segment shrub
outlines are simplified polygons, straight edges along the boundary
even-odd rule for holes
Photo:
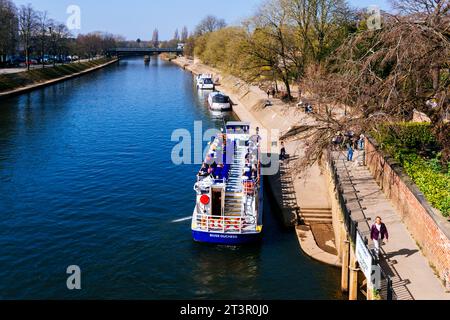
[[[446,217],[450,216],[450,172],[444,170],[440,163],[440,149],[433,135],[430,124],[402,123],[391,126],[383,126],[378,131],[373,133],[374,136],[381,145],[382,149],[397,161],[404,169],[425,196],[432,206],[440,210]]]

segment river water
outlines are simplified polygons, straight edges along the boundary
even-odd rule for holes
[[[193,186],[198,165],[175,165],[171,160],[171,152],[176,143],[171,141],[172,131],[182,128],[194,132],[194,121],[203,121],[203,129],[220,127],[224,121],[211,115],[206,106],[204,97],[195,90],[192,76],[172,64],[155,59],[146,67],[141,58],[132,58],[91,74],[0,102],[0,299],[300,299],[342,299],[339,290],[339,271],[310,260],[301,253],[295,233],[281,228],[271,204],[266,200],[265,235],[261,244],[249,247],[229,248],[194,243],[191,238],[189,220],[173,222],[192,215],[195,196]],[[81,290],[69,291],[66,285],[66,268],[75,264],[81,268]]]

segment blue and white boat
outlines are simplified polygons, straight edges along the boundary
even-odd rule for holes
[[[255,242],[261,239],[263,228],[263,181],[261,173],[260,152],[260,136],[250,134],[250,124],[242,122],[228,122],[223,133],[213,139],[210,144],[208,154],[198,175],[194,189],[196,193],[196,204],[192,221],[192,229],[194,241],[200,242],[227,245],[240,245]]]

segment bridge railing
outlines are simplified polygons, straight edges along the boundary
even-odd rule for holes
[[[124,53],[133,53],[137,52],[142,53],[167,53],[165,52],[174,53],[182,53],[184,49],[176,48],[113,48],[108,50],[109,52]]]

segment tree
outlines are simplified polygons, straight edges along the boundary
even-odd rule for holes
[[[152,39],[152,43],[153,47],[157,48],[157,46],[158,48],[160,43],[159,38],[159,30],[157,29],[156,28],[153,32]]]
[[[15,51],[18,38],[18,29],[17,10],[13,2],[9,0],[0,0],[0,25],[2,26],[0,29],[0,62],[4,61],[6,55],[11,54]]]
[[[220,19],[212,15],[208,15],[202,20],[196,28],[194,33],[198,36],[199,36],[219,30],[226,27],[226,23],[224,19]]]
[[[302,52],[303,59],[302,64],[303,69],[299,71],[301,74],[309,63],[321,63],[338,47],[342,44],[356,23],[354,11],[350,9],[345,0],[283,0],[281,5],[285,6],[297,32],[299,48]]]
[[[318,105],[324,106],[324,112],[315,114],[317,125],[310,136],[311,142],[307,155],[310,162],[320,157],[324,146],[329,145],[333,136],[338,131],[368,132],[390,123],[411,120],[415,110],[425,113],[431,120],[433,129],[438,141],[442,147],[442,163],[445,167],[450,159],[450,137],[449,124],[446,118],[449,107],[449,94],[450,76],[449,72],[450,40],[448,10],[443,6],[444,2],[437,1],[435,10],[426,10],[420,9],[421,0],[401,1],[403,7],[408,3],[415,14],[397,15],[398,16],[385,15],[382,29],[374,31],[364,31],[351,36],[345,42],[327,62],[326,67],[310,69],[305,85],[307,90],[317,93]],[[346,113],[342,111],[342,106],[348,106]],[[440,75],[436,78],[436,70],[440,70]],[[412,12],[403,8],[404,12]]]
[[[180,40],[179,30],[177,29],[176,28],[173,39],[174,40],[177,42],[181,41]]]
[[[287,93],[287,98],[291,99],[292,95],[291,88],[291,81],[297,78],[301,56],[301,52],[296,44],[295,31],[291,23],[289,12],[289,7],[286,6],[284,0],[271,0],[264,3],[259,9],[256,15],[251,21],[251,30],[254,30],[253,35],[249,37],[248,53],[254,56],[255,67],[260,69],[264,67],[271,68],[276,82],[279,78],[284,83]]]
[[[70,32],[65,24],[54,22],[52,22],[49,27],[50,31],[50,51],[53,56],[60,59],[64,62],[64,59],[61,58],[64,54],[69,52],[69,47],[68,40],[71,36]],[[56,65],[56,59],[53,59],[53,64]]]
[[[37,15],[37,37],[39,45],[39,48],[42,66],[44,67],[45,65],[45,61],[44,57],[46,53],[46,51],[49,45],[49,41],[51,37],[50,27],[52,26],[53,22],[49,20],[48,15],[46,11],[42,12],[38,12]]]
[[[188,28],[185,26],[184,26],[181,33],[181,42],[184,43],[186,42],[189,36]]]
[[[20,7],[18,16],[19,26],[19,32],[21,40],[25,53],[26,58],[27,70],[30,70],[30,50],[31,42],[36,33],[38,25],[37,13],[29,3],[28,5]]]

